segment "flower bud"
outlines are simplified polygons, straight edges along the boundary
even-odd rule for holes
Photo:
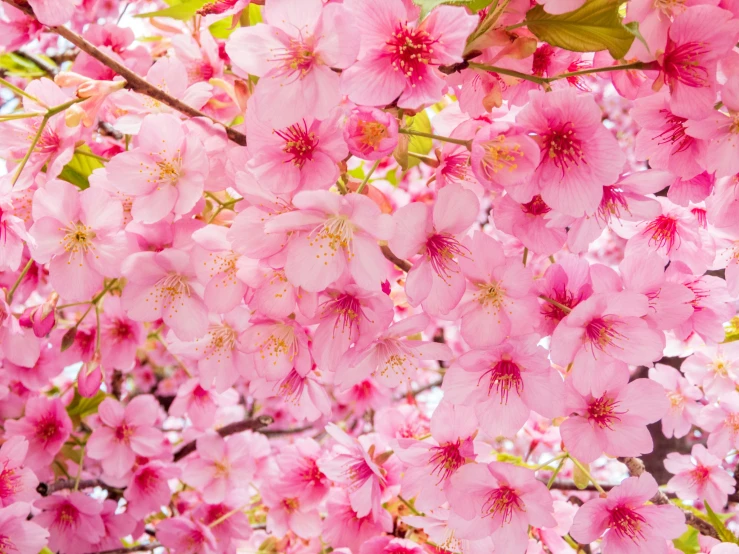
[[[32,328],[35,335],[40,338],[47,336],[55,326],[56,322],[56,314],[55,310],[59,297],[58,293],[52,293],[48,300],[42,304],[32,308],[28,308],[21,316],[19,322],[21,326],[28,328]]]
[[[89,398],[95,396],[100,389],[102,382],[103,376],[100,353],[96,351],[92,359],[83,365],[78,374],[77,381],[79,394],[84,397]]]
[[[344,128],[344,138],[352,155],[367,160],[378,160],[392,153],[398,143],[398,122],[394,115],[376,108],[364,107],[356,107],[351,113]]]

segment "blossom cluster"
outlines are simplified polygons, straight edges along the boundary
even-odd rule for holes
[[[393,554],[739,553],[739,317],[739,4],[733,0],[361,0],[1,0],[0,10],[0,279],[0,554],[89,554],[102,552]]]

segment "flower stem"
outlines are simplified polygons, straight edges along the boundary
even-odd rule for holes
[[[605,490],[600,486],[586,467],[580,462],[575,458],[570,456],[569,459],[571,459],[575,466],[577,466],[588,478],[590,480],[597,491],[602,494],[606,494]]]
[[[49,120],[50,117],[48,113],[43,116],[41,123],[26,152],[23,158],[17,167],[11,183],[11,188],[16,184],[25,166],[33,152]]]
[[[357,189],[356,194],[361,194],[374,172],[378,167],[381,160],[378,159],[373,165],[366,176],[363,181]]]
[[[399,133],[408,135],[434,139],[445,142],[462,145],[469,149],[471,144],[471,140],[466,140],[449,137],[407,129],[399,129]]]
[[[560,460],[560,462],[550,477],[547,483],[547,488],[550,489],[554,483],[558,474],[561,470],[564,464],[569,456],[567,455]]]
[[[424,515],[421,513],[417,510],[405,499],[402,496],[398,495],[398,499],[415,515],[419,516]]]
[[[85,151],[80,149],[75,149],[75,154],[77,154],[95,159],[101,162],[106,163],[110,161],[109,158],[105,158],[105,157],[94,154],[95,153]]]
[[[39,99],[29,94],[25,91],[14,85],[8,81],[0,77],[0,83],[4,86],[17,94],[29,99],[41,105],[44,105]]]
[[[80,455],[80,459],[77,474],[75,480],[74,491],[78,491],[81,478],[84,459],[85,455],[85,451],[86,445],[82,445]]]
[[[33,263],[33,259],[31,257],[28,261],[8,293],[6,299],[7,305],[11,305],[14,294],[19,286],[21,282],[27,274],[31,267]]]
[[[653,62],[633,62],[627,64],[597,67],[576,71],[563,73],[543,80],[549,82],[566,78],[598,73],[625,70],[655,70],[660,67]]]
[[[494,72],[499,74],[521,79],[536,83],[548,89],[547,79],[505,68],[473,62],[469,62],[469,67],[487,71]]]

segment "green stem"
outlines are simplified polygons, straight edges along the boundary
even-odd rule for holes
[[[638,62],[632,62],[632,63],[593,68],[582,70],[563,73],[543,80],[549,82],[566,78],[598,73],[626,70],[658,69],[652,63]]]
[[[596,490],[602,494],[606,494],[605,490],[601,487],[593,477],[587,468],[574,457],[569,457],[573,462],[588,478],[594,486]]]
[[[6,299],[7,305],[11,305],[14,294],[22,281],[27,274],[33,264],[33,259],[29,259],[29,260],[23,269],[8,293]]]
[[[421,513],[417,510],[406,500],[402,497],[403,496],[398,495],[398,499],[415,515],[419,516],[424,515]]]
[[[0,116],[0,121],[3,122],[7,121],[24,119],[29,118],[42,116],[45,114],[42,112],[23,112],[21,113],[4,115]]]
[[[528,22],[524,21],[517,24],[511,25],[504,28],[505,31],[509,31],[526,26]]]
[[[561,470],[563,466],[566,461],[568,456],[566,456],[560,460],[560,462],[556,468],[553,472],[550,478],[547,483],[547,488],[550,489],[554,483],[558,474]]]
[[[355,194],[361,194],[363,190],[369,181],[374,172],[378,167],[381,160],[378,159],[373,165],[358,188]]]
[[[408,135],[434,139],[444,142],[447,142],[462,145],[469,149],[471,142],[470,140],[457,139],[450,137],[443,136],[409,129],[399,129],[399,133]]]
[[[0,77],[0,84],[1,84],[11,90],[17,94],[29,99],[43,106],[44,104],[37,98],[29,94],[25,91],[16,86],[4,79]]]
[[[562,459],[566,459],[569,455],[567,453],[563,453],[558,455],[544,463],[532,468],[533,471],[537,471],[541,470],[545,468],[554,462],[555,462]]]
[[[81,447],[80,458],[77,474],[75,480],[74,491],[78,491],[81,478],[82,470],[84,461],[86,444]]]
[[[545,301],[558,308],[566,313],[570,313],[572,310],[568,307],[544,295],[540,295],[539,298]]]
[[[101,162],[106,163],[110,161],[109,158],[106,158],[95,154],[91,152],[89,152],[79,149],[75,149],[75,154],[77,154],[95,159]]]
[[[48,122],[50,117],[47,112],[43,117],[38,129],[26,153],[16,169],[11,185],[11,189],[16,184],[25,166],[33,152]]]
[[[523,73],[517,71],[490,65],[473,62],[469,62],[469,67],[487,71],[494,72],[499,74],[530,81],[540,85],[546,88],[550,88],[548,86],[547,79]]]

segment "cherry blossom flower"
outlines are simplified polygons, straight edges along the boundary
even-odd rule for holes
[[[28,521],[28,505],[23,503],[14,503],[14,504],[0,508],[0,544],[10,552],[16,552],[20,554],[36,554],[44,548],[49,538],[49,533],[35,521]]]
[[[76,491],[67,496],[54,495],[37,500],[34,505],[43,511],[33,519],[35,523],[49,530],[49,548],[64,554],[74,554],[88,552],[93,549],[95,544],[105,537],[106,532],[101,515],[103,504],[81,492]]]
[[[36,499],[36,487],[39,481],[31,468],[26,468],[24,462],[29,446],[28,441],[19,436],[13,436],[0,446],[0,508],[9,506],[19,502],[29,502]]]
[[[664,364],[655,364],[654,368],[649,368],[649,378],[661,384],[665,389],[665,393],[670,403],[669,411],[662,419],[662,428],[664,436],[679,438],[687,435],[694,423],[696,423],[702,406],[699,401],[702,397],[702,391],[690,384],[688,380],[677,370]]]
[[[734,493],[736,482],[726,470],[721,467],[722,460],[711,454],[701,443],[693,446],[691,455],[682,455],[674,452],[667,455],[665,462],[666,469],[675,476],[671,478],[667,485],[668,490],[677,494],[682,500],[703,500],[716,509],[720,509],[726,504],[728,494]]]
[[[398,143],[398,123],[395,117],[376,108],[370,108],[358,106],[351,111],[344,126],[343,135],[351,154],[366,160],[379,160],[392,153]]]
[[[596,498],[588,501],[577,512],[570,533],[575,540],[584,544],[590,543],[603,536],[602,548],[604,553],[624,554],[635,550],[666,554],[668,550],[666,541],[680,536],[685,529],[684,516],[679,509],[671,505],[645,505],[658,491],[658,486],[651,474],[645,473],[638,477],[630,477],[609,492],[606,498]]]

